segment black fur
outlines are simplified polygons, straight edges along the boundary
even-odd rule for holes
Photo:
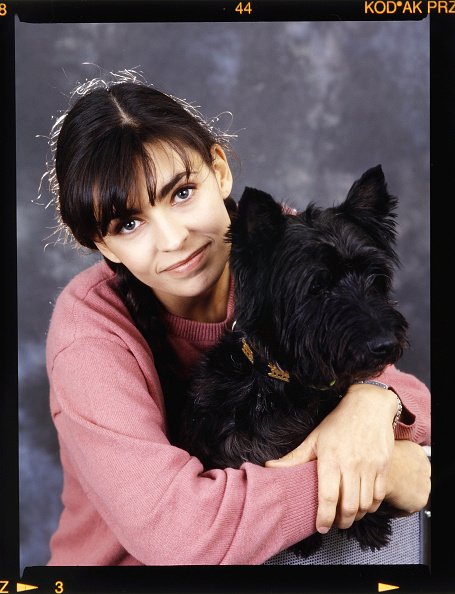
[[[388,193],[381,165],[368,170],[353,185],[344,202],[331,208],[320,208],[313,204],[297,215],[287,214],[270,195],[246,187],[227,239],[232,242],[231,267],[235,284],[235,326],[203,360],[193,384],[184,418],[180,445],[199,458],[206,468],[239,467],[245,460],[259,464],[282,456],[299,445],[310,432],[337,404],[340,398],[354,381],[375,377],[389,364],[396,363],[407,344],[407,323],[391,299],[392,274],[399,261],[394,250],[396,198]],[[377,549],[389,542],[391,511],[384,504],[377,513],[368,515],[343,533],[357,539],[363,548]],[[321,537],[317,534],[294,546],[295,553],[307,555],[320,546]],[[290,373],[290,382],[268,377],[269,361]],[[253,364],[242,351],[243,338],[254,354]]]

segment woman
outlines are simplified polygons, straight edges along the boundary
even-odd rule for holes
[[[226,153],[226,139],[207,124],[190,105],[139,82],[119,79],[110,84],[92,80],[77,91],[83,95],[55,125],[51,138],[55,167],[49,172],[62,226],[82,246],[99,250],[105,259],[76,276],[58,296],[47,339],[47,360],[52,414],[58,434],[64,475],[63,513],[51,543],[51,565],[259,564],[317,530],[325,534],[334,523],[343,529],[378,507],[384,497],[408,514],[421,509],[428,502],[430,466],[420,444],[429,443],[429,392],[417,379],[390,366],[378,379],[386,385],[353,385],[334,412],[291,454],[262,468],[246,462],[241,468],[205,471],[198,460],[170,443],[169,427],[178,412],[175,404],[201,354],[215,344],[233,317],[233,294],[228,262],[230,246],[223,240],[230,221],[232,177]]]

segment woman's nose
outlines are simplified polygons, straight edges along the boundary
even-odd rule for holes
[[[155,212],[155,221],[156,247],[161,251],[175,251],[180,249],[183,245],[188,235],[188,230],[186,226],[168,211],[160,213]]]

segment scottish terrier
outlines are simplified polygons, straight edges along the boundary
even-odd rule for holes
[[[280,457],[297,447],[335,406],[352,383],[377,376],[387,365],[396,363],[407,345],[407,323],[391,298],[393,272],[399,262],[395,251],[397,199],[388,193],[381,165],[368,169],[352,186],[345,200],[337,206],[322,208],[312,203],[300,213],[290,214],[267,193],[246,187],[226,238],[232,245],[230,262],[235,288],[235,323],[203,360],[193,381],[183,423],[181,445],[200,459],[206,468],[238,467],[247,460],[259,464]],[[362,548],[378,549],[390,540],[392,510],[384,502],[378,511],[365,517],[343,532],[357,540]],[[296,554],[307,556],[322,544],[321,534],[314,534],[291,548]]]

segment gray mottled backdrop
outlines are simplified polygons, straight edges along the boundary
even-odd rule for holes
[[[68,94],[75,85],[102,72],[137,67],[155,86],[196,103],[208,118],[230,110],[219,121],[239,137],[232,143],[240,163],[233,162],[236,179],[233,195],[238,198],[245,184],[259,187],[302,208],[310,199],[327,206],[343,198],[352,182],[368,167],[382,163],[391,191],[399,196],[399,251],[403,265],[396,279],[397,299],[411,326],[411,347],[399,366],[429,382],[429,22],[414,22],[341,22],[77,24],[30,24],[17,22],[16,38],[17,98],[17,161],[19,348],[21,566],[45,565],[49,555],[48,540],[57,523],[60,507],[61,476],[56,439],[49,415],[47,380],[45,370],[45,337],[55,297],[70,278],[92,261],[94,257],[54,242],[54,215],[47,191],[37,200],[39,183],[49,154],[46,139],[54,117],[66,106]]]

